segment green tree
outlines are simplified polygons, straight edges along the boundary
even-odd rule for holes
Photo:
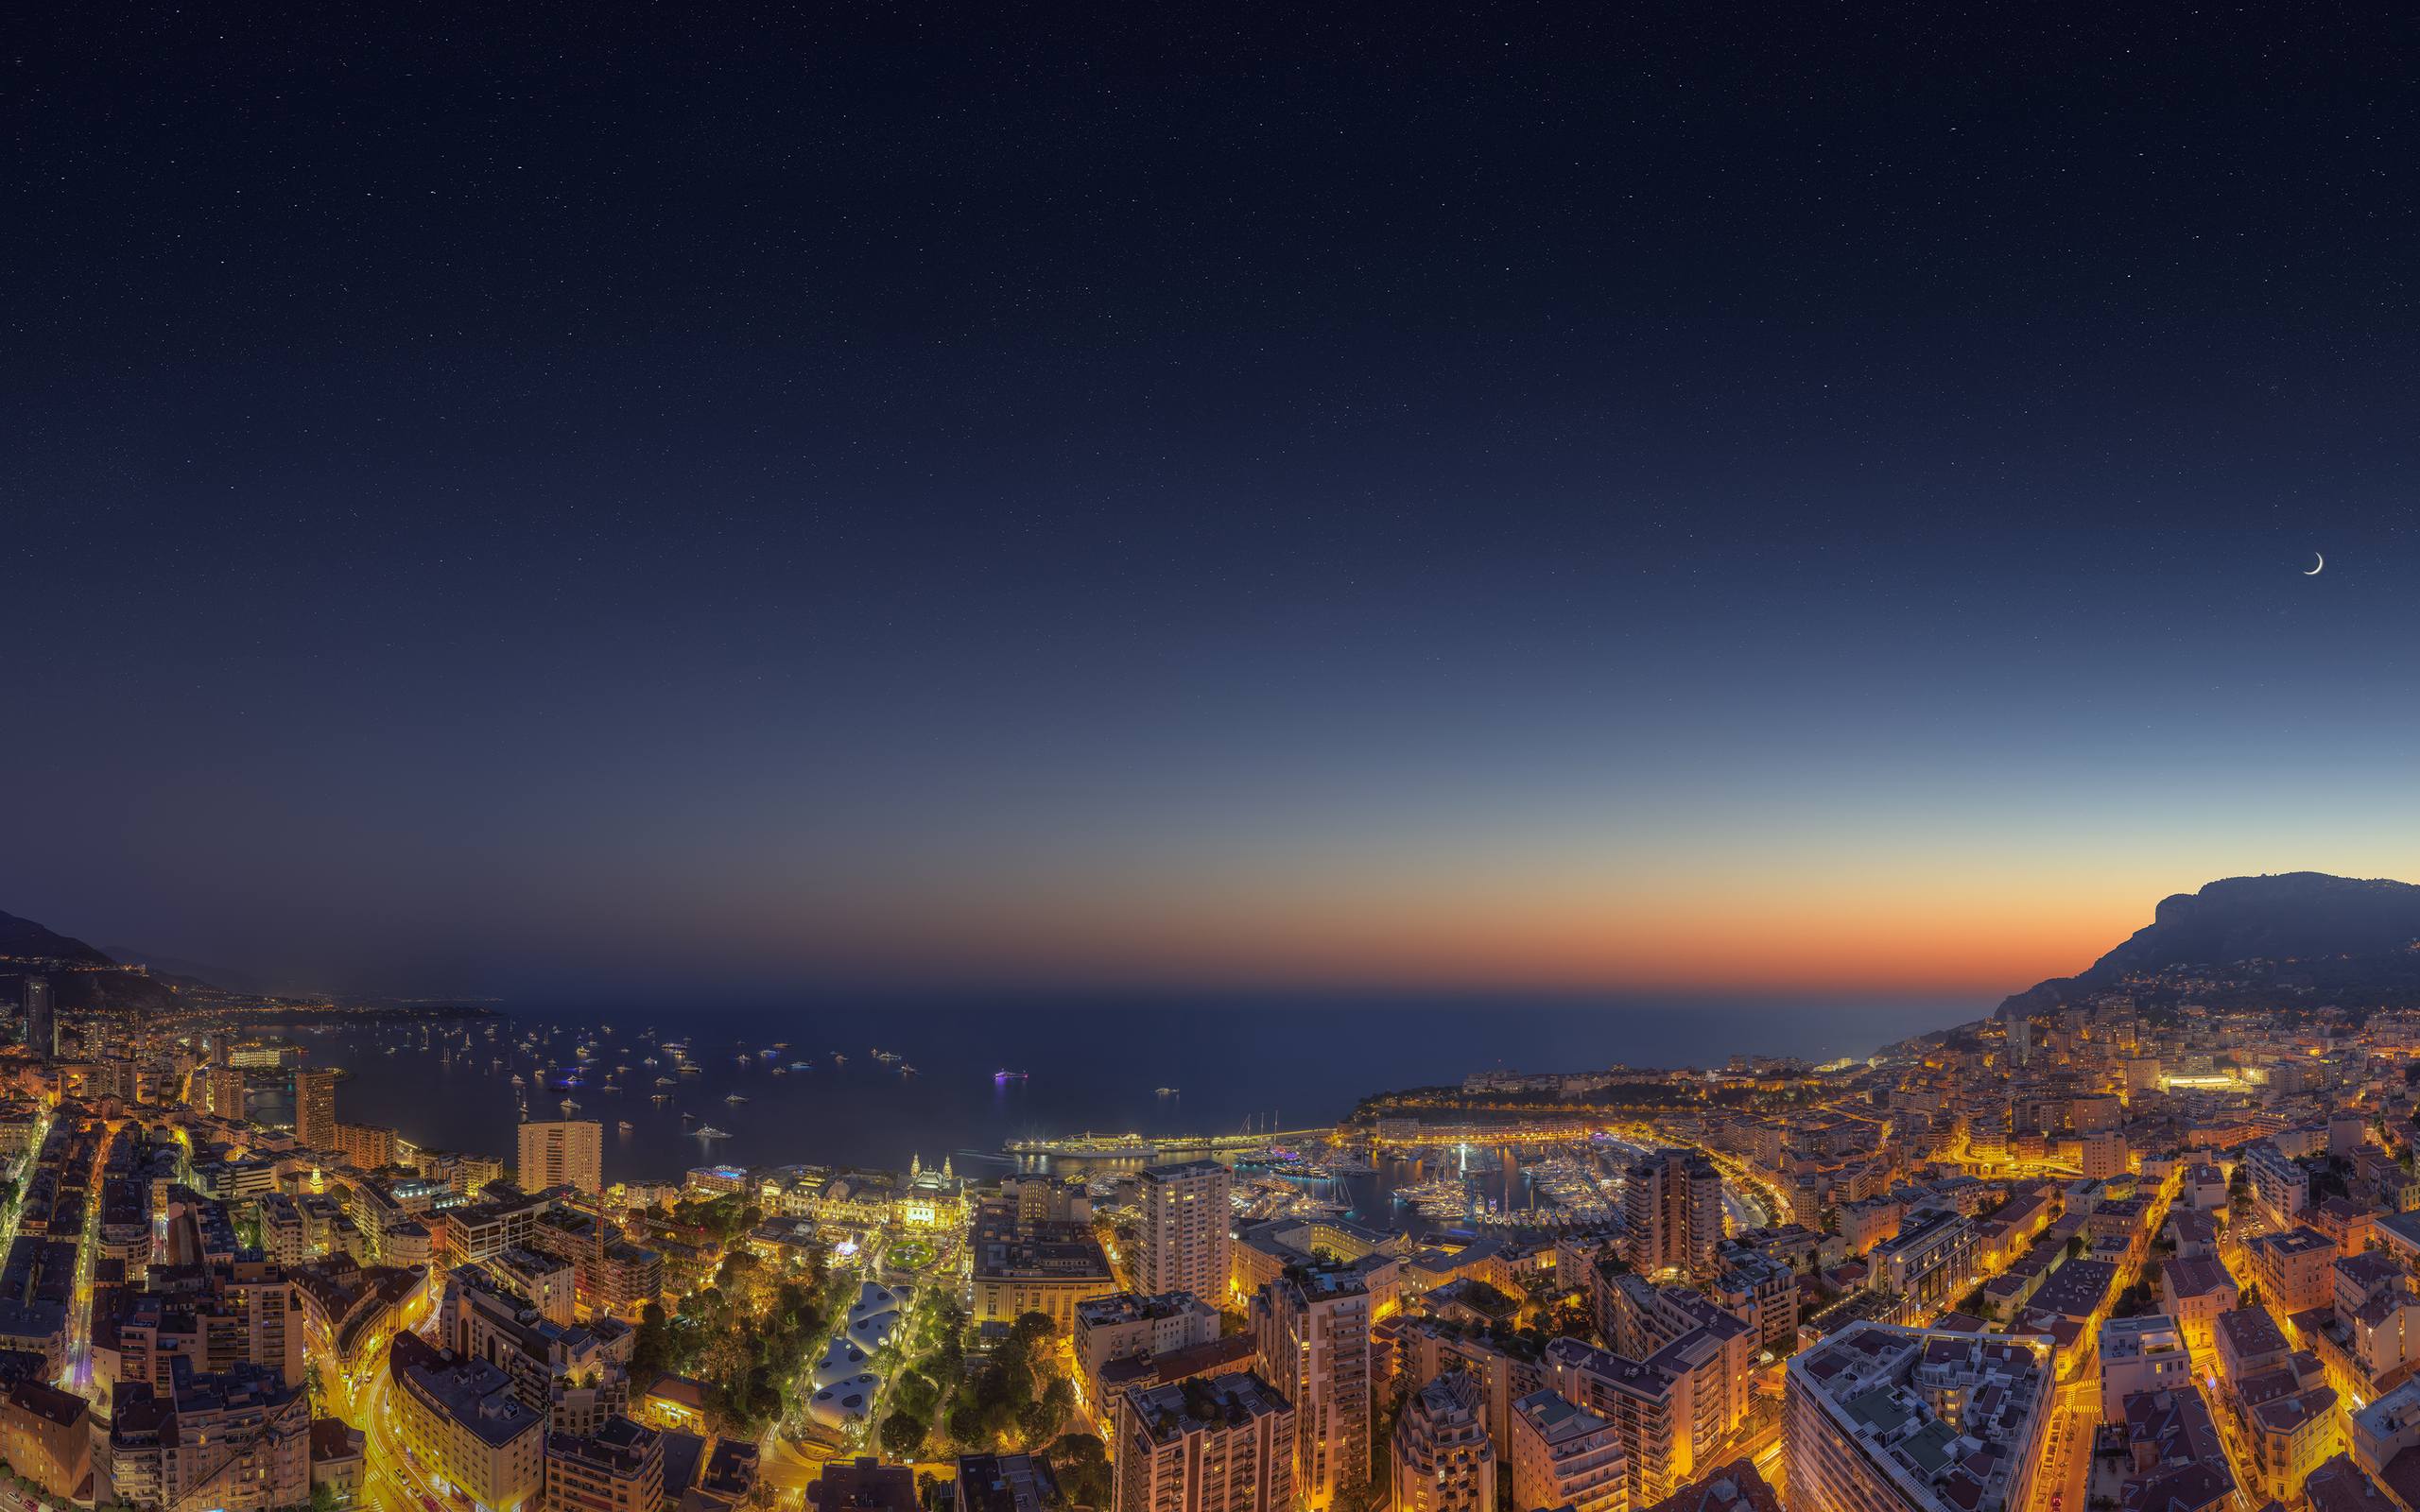
[[[1066,1434],[1056,1440],[1043,1452],[1067,1502],[1072,1504],[1099,1508],[1109,1506],[1112,1494],[1111,1473],[1104,1442],[1091,1434]]]
[[[925,1421],[903,1411],[894,1410],[886,1417],[880,1426],[879,1435],[884,1452],[898,1460],[909,1460],[923,1445],[928,1431]]]

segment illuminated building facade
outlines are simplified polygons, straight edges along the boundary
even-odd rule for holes
[[[293,1074],[296,1140],[304,1149],[316,1151],[337,1149],[335,1110],[337,1073],[332,1069],[297,1069]]]
[[[1141,1216],[1137,1240],[1136,1273],[1139,1289],[1148,1295],[1184,1291],[1201,1298],[1220,1296],[1228,1279],[1232,1219],[1232,1173],[1218,1161],[1202,1160],[1148,1166],[1139,1174],[1138,1205]]]
[[[1540,1390],[1513,1403],[1510,1458],[1515,1508],[1571,1508],[1573,1512],[1628,1512],[1628,1474],[1619,1434],[1612,1423],[1551,1390]]]
[[[1295,1416],[1294,1491],[1300,1505],[1320,1512],[1370,1477],[1372,1410],[1371,1298],[1358,1272],[1347,1264],[1298,1268],[1263,1289],[1253,1299],[1252,1321],[1259,1375],[1293,1404]]]
[[[582,1119],[523,1123],[518,1129],[517,1184],[526,1192],[540,1192],[556,1187],[569,1187],[594,1195],[601,1191],[601,1123]]]
[[[388,1398],[402,1439],[421,1469],[442,1487],[460,1493],[483,1512],[514,1512],[538,1501],[544,1485],[545,1416],[517,1397],[504,1370],[482,1360],[467,1360],[433,1347],[407,1331],[394,1335],[389,1355],[393,1385]]]
[[[1638,1270],[1651,1275],[1668,1268],[1703,1277],[1715,1269],[1716,1247],[1722,1235],[1720,1178],[1709,1160],[1691,1150],[1664,1150],[1632,1165],[1626,1175],[1623,1195],[1627,1260]]]
[[[1786,1505],[1793,1512],[2021,1512],[2031,1505],[2034,1473],[2045,1456],[2053,1391],[2048,1340],[1932,1331],[1867,1323],[1850,1327],[1793,1357],[1788,1366],[1784,1430]]]
[[[1479,1384],[1462,1372],[1448,1370],[1409,1395],[1390,1443],[1390,1482],[1395,1512],[1493,1512],[1496,1504],[1497,1460],[1483,1419]]]
[[[1124,1425],[1115,1456],[1112,1512],[1279,1512],[1298,1505],[1293,1475],[1298,1415],[1284,1396],[1253,1374],[1239,1372],[1129,1392],[1119,1421]]]

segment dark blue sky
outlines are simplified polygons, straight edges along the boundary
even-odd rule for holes
[[[8,700],[0,905],[92,938],[353,985],[444,991],[663,976],[735,987],[837,975],[1976,988],[2077,968],[2172,891],[2226,872],[2303,868],[2411,875],[2415,371],[2412,23],[2310,9],[2139,18],[1869,7],[1718,18],[1686,7],[1373,24],[1292,15],[709,18],[598,7],[409,29],[373,9],[60,21],[12,62],[0,641]]]

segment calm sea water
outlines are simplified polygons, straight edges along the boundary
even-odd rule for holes
[[[514,1012],[501,1021],[300,1031],[310,1062],[350,1070],[337,1093],[340,1119],[391,1125],[424,1144],[511,1156],[523,1096],[533,1118],[555,1117],[564,1096],[605,1124],[608,1179],[669,1178],[700,1162],[864,1164],[890,1168],[952,1157],[975,1176],[1001,1169],[970,1160],[1019,1137],[1130,1130],[1157,1135],[1307,1127],[1339,1120],[1369,1092],[1454,1081],[1476,1070],[1709,1065],[1747,1051],[1821,1058],[1855,1054],[1988,1012],[1989,1003],[1946,1001],[1620,1001],[1294,999],[1200,997],[1110,1002],[885,1000],[779,1009],[641,1005]],[[534,1029],[559,1075],[581,1041],[595,1040],[594,1069],[575,1088],[540,1087],[540,1058],[514,1051],[517,1040]],[[674,1074],[660,1042],[682,1038],[704,1073],[659,1090],[654,1078]],[[813,1070],[772,1073],[804,1059]],[[699,1139],[701,1125],[729,1137]]]

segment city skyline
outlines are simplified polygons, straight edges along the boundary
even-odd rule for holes
[[[11,36],[0,336],[0,1512],[2420,1512],[2420,11],[2014,8],[83,8]]]

